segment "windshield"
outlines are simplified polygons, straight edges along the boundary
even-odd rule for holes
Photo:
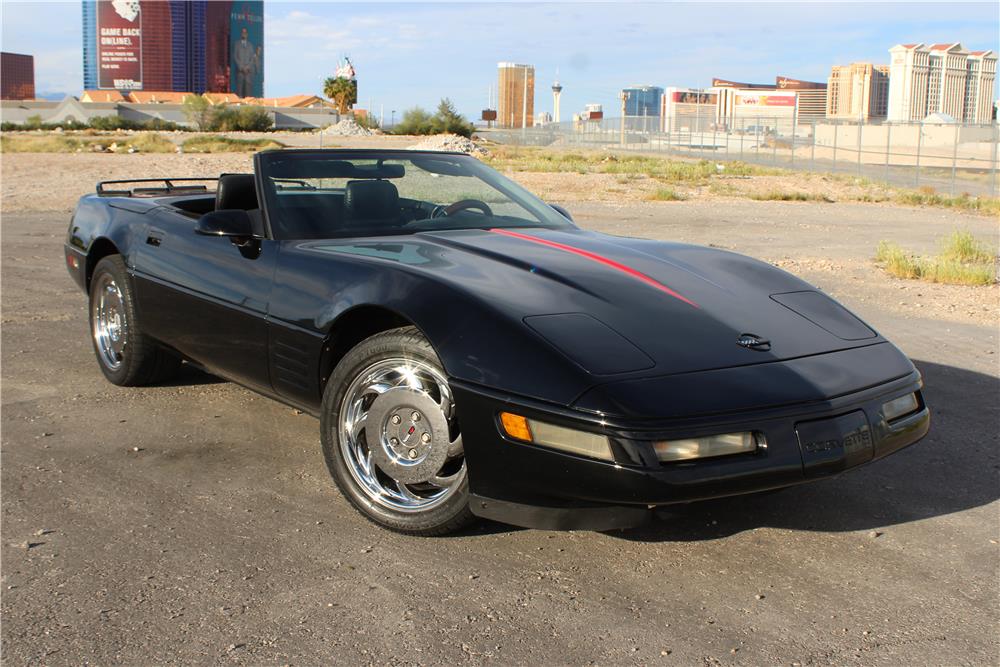
[[[403,151],[359,152],[329,150],[325,151],[277,151],[258,154],[258,170],[262,177],[267,216],[275,239],[309,239],[393,235],[442,230],[539,227],[564,228],[573,226],[568,220],[528,191],[470,156]]]

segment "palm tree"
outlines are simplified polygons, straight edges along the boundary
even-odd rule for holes
[[[357,102],[357,82],[353,80],[342,77],[328,77],[324,82],[323,90],[326,97],[333,101],[341,115],[345,114],[349,111],[351,106]]]

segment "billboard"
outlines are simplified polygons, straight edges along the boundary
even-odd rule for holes
[[[686,104],[709,105],[716,105],[717,101],[717,94],[713,93],[708,93],[689,91],[686,92],[676,91],[672,93],[671,98],[674,103]]]
[[[142,67],[142,38],[140,0],[97,0],[97,45],[98,85],[99,89],[141,90],[143,86]]]
[[[229,90],[241,97],[263,97],[263,0],[236,0],[231,3],[230,12],[230,65]]]
[[[736,104],[751,106],[786,107],[795,107],[796,98],[794,94],[782,94],[766,94],[736,95]]]

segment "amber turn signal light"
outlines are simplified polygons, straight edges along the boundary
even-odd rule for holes
[[[522,441],[581,455],[610,461],[614,461],[608,438],[594,433],[580,431],[535,420],[531,420],[512,413],[500,412],[501,429],[510,437]]]
[[[506,434],[514,438],[528,442],[532,442],[533,439],[531,430],[525,417],[507,412],[500,412],[501,423]]]

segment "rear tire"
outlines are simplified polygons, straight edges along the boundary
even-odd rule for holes
[[[321,436],[323,452],[330,473],[343,496],[367,519],[399,533],[429,536],[448,534],[464,527],[474,519],[469,507],[469,486],[454,402],[443,368],[429,342],[412,326],[375,334],[350,350],[337,366],[324,391],[321,416]]]
[[[117,386],[141,386],[164,380],[174,375],[181,365],[181,360],[166,351],[146,335],[138,318],[131,284],[125,263],[120,255],[111,255],[100,260],[94,270],[90,285],[90,330],[96,356],[101,370],[108,380]]]

